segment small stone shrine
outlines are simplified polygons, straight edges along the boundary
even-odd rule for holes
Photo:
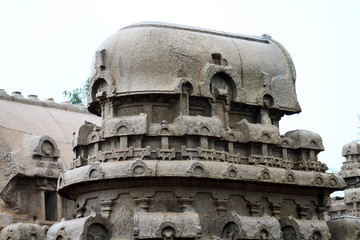
[[[100,123],[99,118],[94,115],[90,115],[84,106],[74,106],[67,102],[60,104],[56,103],[51,99],[44,101],[39,100],[36,95],[30,95],[26,98],[19,92],[14,92],[10,95],[0,88],[0,220],[0,240],[43,239],[46,235],[45,229],[64,218],[71,218],[75,213],[75,205],[72,200],[61,198],[57,193],[57,181],[64,171],[69,170],[70,163],[73,158],[72,149],[72,133],[86,120]]]
[[[360,143],[352,142],[343,146],[342,152],[342,156],[345,157],[345,161],[338,175],[342,177],[346,183],[346,188],[344,191],[344,197],[337,197],[329,198],[327,213],[328,224],[332,235],[332,240],[356,240],[360,239],[360,167]]]
[[[337,174],[345,180],[347,186],[344,192],[344,197],[335,197],[330,199],[328,212],[331,219],[344,214],[357,217],[360,217],[360,144],[355,142],[351,142],[343,146],[342,152],[342,156],[345,157],[345,163],[344,161],[340,172]]]
[[[76,156],[69,169],[58,181],[59,195],[76,201],[77,219],[56,223],[48,230],[48,239],[287,239],[330,239],[329,229],[324,219],[324,213],[329,193],[345,188],[345,182],[334,174],[326,173],[327,166],[317,160],[318,153],[323,150],[321,137],[314,132],[299,130],[288,132],[283,136],[279,134],[279,123],[282,116],[301,112],[295,91],[295,68],[287,51],[269,36],[254,37],[182,26],[156,23],[140,23],[121,29],[105,41],[96,52],[91,80],[88,110],[102,118],[101,127],[87,122],[79,128],[74,135],[73,145]]]

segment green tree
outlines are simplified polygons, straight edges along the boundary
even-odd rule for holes
[[[90,76],[86,81],[81,88],[77,88],[72,90],[73,91],[64,91],[63,93],[66,99],[67,98],[70,102],[70,103],[74,105],[79,104],[84,104],[86,107],[87,103],[87,98],[89,90],[90,80]]]

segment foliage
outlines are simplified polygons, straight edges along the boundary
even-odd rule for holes
[[[82,104],[87,105],[87,98],[89,90],[90,78],[90,76],[86,81],[81,88],[77,88],[72,90],[73,91],[64,91],[63,93],[66,99],[67,98],[70,102],[70,103],[74,105],[78,104]]]

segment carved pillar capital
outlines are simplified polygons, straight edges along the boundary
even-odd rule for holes
[[[273,216],[277,219],[279,220],[280,219],[281,209],[282,209],[281,204],[277,203],[274,204],[273,202],[272,206]]]
[[[218,213],[220,216],[224,216],[226,215],[227,205],[228,201],[226,200],[217,200],[215,201]]]
[[[305,205],[306,206],[301,206],[299,207],[299,211],[300,219],[305,220],[306,220],[306,219],[309,214],[309,210],[310,210],[309,206]]]
[[[178,200],[181,206],[181,209],[184,211],[188,208],[192,206],[193,199],[192,198],[180,197]]]
[[[136,197],[135,202],[138,208],[143,209],[145,211],[147,211],[149,207],[149,203],[151,199],[146,197],[144,198],[137,198]]]
[[[99,203],[101,206],[101,213],[104,218],[109,218],[111,212],[111,208],[113,203],[113,200],[103,200],[105,201],[100,201]]]
[[[250,212],[253,217],[258,217],[260,213],[260,203],[258,202],[252,202],[249,204],[250,210]]]

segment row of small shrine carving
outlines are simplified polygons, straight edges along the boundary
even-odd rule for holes
[[[257,155],[244,156],[239,153],[234,154],[224,151],[218,151],[214,149],[208,149],[199,147],[195,148],[186,148],[186,146],[182,146],[181,152],[176,152],[174,148],[168,149],[162,149],[156,148],[156,150],[151,150],[150,146],[143,148],[135,148],[132,146],[123,150],[119,149],[114,149],[111,151],[100,151],[95,155],[89,156],[86,162],[81,156],[73,160],[71,168],[79,167],[87,164],[91,164],[96,162],[119,161],[139,159],[151,159],[172,160],[176,159],[187,160],[198,160],[213,161],[228,162],[238,164],[263,165],[274,167],[297,170],[325,172],[327,168],[326,164],[308,159],[296,161],[271,156]]]

